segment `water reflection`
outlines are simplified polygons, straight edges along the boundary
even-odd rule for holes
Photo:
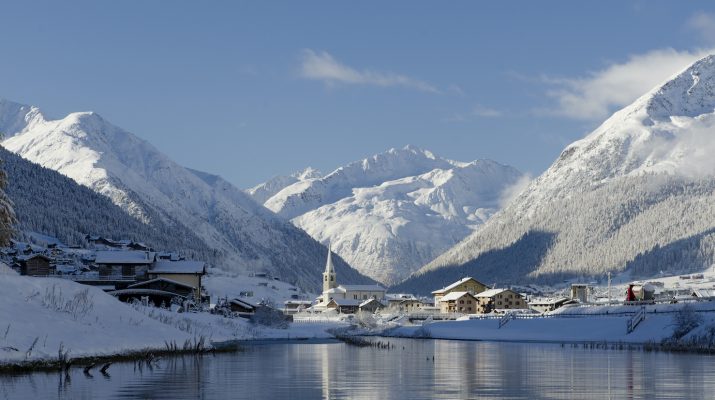
[[[248,347],[245,352],[212,356],[167,358],[154,363],[126,363],[113,365],[106,376],[95,370],[87,376],[77,367],[67,375],[42,373],[0,377],[0,399],[198,399],[264,399],[407,399],[436,398],[535,399],[712,398],[715,388],[715,374],[710,356],[573,348],[554,345],[419,340],[383,340],[392,343],[389,349],[360,348],[338,344],[279,344]]]

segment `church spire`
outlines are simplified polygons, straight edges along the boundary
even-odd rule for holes
[[[335,273],[333,264],[332,262],[332,258],[331,243],[328,243],[328,251],[326,265],[325,272],[334,274]]]
[[[325,271],[323,274],[323,290],[324,292],[330,289],[337,287],[336,276],[334,266],[332,260],[332,256],[331,245],[329,242],[328,247],[328,251],[325,269]]]

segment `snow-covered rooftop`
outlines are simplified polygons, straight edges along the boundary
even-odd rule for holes
[[[153,273],[182,274],[205,274],[205,263],[201,261],[192,261],[186,260],[176,261],[160,260],[155,263],[153,268],[148,272]]]
[[[359,305],[361,307],[362,307],[374,301],[379,303],[380,305],[384,306],[384,304],[378,300],[373,298],[362,301]]]
[[[413,300],[417,300],[417,299],[414,295],[401,293],[402,294],[386,294],[385,296],[388,301],[396,301]]]
[[[570,300],[569,298],[565,297],[555,297],[551,298],[541,298],[533,299],[528,303],[531,305],[550,305],[555,304],[560,302],[564,302]]]
[[[194,289],[191,285],[166,278],[156,278],[149,280],[145,281],[134,284],[128,286],[128,288],[138,288],[146,286],[152,283],[159,282],[164,282],[183,287],[187,288]]]
[[[456,292],[452,292],[446,295],[439,300],[442,302],[449,301],[453,301],[457,300],[465,295],[468,295],[472,296],[469,292],[463,291],[458,291]]]
[[[345,290],[346,291],[382,291],[382,292],[386,291],[386,289],[379,285],[340,285],[339,287]]]
[[[464,283],[470,280],[473,280],[479,283],[482,283],[471,277],[466,277],[449,285],[441,289],[432,292],[432,294],[439,294],[451,290],[455,288],[459,285]]]
[[[329,302],[333,304],[333,302],[339,306],[359,306],[362,302],[362,300],[348,299],[333,299]]]
[[[127,251],[122,250],[118,251],[97,251],[96,256],[95,263],[100,264],[149,264],[154,261],[155,253],[143,251]]]
[[[510,291],[510,289],[502,288],[500,289],[490,289],[480,293],[476,294],[475,297],[492,297],[496,295],[500,294],[506,291]]]
[[[229,301],[230,303],[234,303],[238,305],[249,309],[253,309],[257,306],[253,304],[241,299],[235,298]]]

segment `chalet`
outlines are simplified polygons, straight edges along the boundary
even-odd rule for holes
[[[480,293],[475,296],[478,301],[477,313],[489,313],[497,310],[528,309],[528,305],[521,295],[509,289],[491,289]]]
[[[178,261],[183,259],[178,253],[172,252],[158,252],[155,259],[159,260]]]
[[[145,244],[143,243],[131,241],[125,246],[128,248],[133,250],[144,251],[153,251],[153,249]]]
[[[440,304],[440,299],[448,294],[452,292],[467,292],[473,295],[480,293],[488,289],[488,287],[475,279],[470,277],[466,277],[443,288],[432,292],[434,299],[434,304],[436,305]]]
[[[571,304],[575,304],[578,302],[565,297],[558,298],[535,299],[529,302],[528,304],[530,308],[541,313],[550,312],[555,310],[563,306]]]
[[[464,291],[452,291],[441,297],[439,302],[440,308],[440,312],[445,314],[448,313],[455,313],[474,314],[477,309],[477,299],[470,292]]]
[[[202,299],[202,278],[206,273],[205,263],[200,261],[191,261],[187,260],[175,261],[157,260],[147,272],[149,279],[163,278],[178,282],[190,286],[194,289],[194,298],[198,300]]]
[[[231,311],[241,314],[249,315],[255,313],[257,306],[251,303],[241,299],[235,298],[228,302],[229,307]]]
[[[117,248],[121,247],[121,244],[113,240],[99,236],[90,235],[86,235],[85,238],[89,244],[94,246],[98,245]]]
[[[409,314],[416,313],[420,313],[427,312],[427,309],[434,307],[430,302],[417,299],[407,299],[409,300],[404,300],[399,303],[395,307],[399,312]]]
[[[386,297],[388,307],[391,311],[403,314],[415,313],[419,313],[423,312],[425,307],[429,307],[433,304],[424,301],[424,299],[419,299],[411,294],[387,294]]]
[[[295,299],[291,300],[284,301],[284,313],[288,315],[295,314],[311,307],[312,302],[308,300],[300,300]]]
[[[118,250],[116,251],[97,251],[95,261],[99,271],[100,278],[119,277],[130,279],[144,278],[147,272],[154,261],[155,253],[152,252],[140,251]]]
[[[21,275],[36,276],[48,276],[50,271],[50,258],[41,254],[33,254],[31,255],[25,255],[17,257],[17,263],[19,267]]]
[[[395,306],[406,300],[417,300],[415,296],[411,294],[386,294],[385,299],[387,302],[388,307],[394,308],[394,306]]]
[[[184,300],[193,296],[193,287],[182,283],[163,278],[158,278],[130,285],[125,289],[108,292],[122,301],[128,302],[134,299],[140,300],[146,298],[156,306],[171,304],[174,299]]]
[[[359,309],[360,304],[362,304],[362,300],[350,299],[344,299],[341,298],[337,299],[331,299],[328,303],[326,307],[328,310],[333,309],[340,313],[345,314],[352,314],[356,313]]]
[[[372,298],[361,302],[358,307],[359,311],[374,313],[378,310],[382,309],[386,307],[383,303],[376,299]]]

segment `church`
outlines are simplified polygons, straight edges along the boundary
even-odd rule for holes
[[[325,270],[323,274],[323,292],[317,299],[315,307],[315,311],[325,311],[330,308],[334,308],[339,310],[346,310],[357,311],[361,304],[365,303],[373,299],[383,302],[385,298],[386,289],[378,285],[354,285],[338,284],[335,269],[332,260],[332,252],[329,244]]]

